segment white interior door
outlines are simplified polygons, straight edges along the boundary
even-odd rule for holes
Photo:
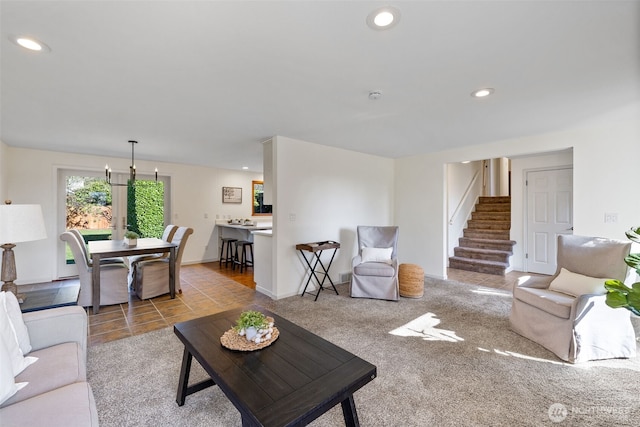
[[[527,234],[526,271],[543,274],[554,274],[556,269],[557,238],[558,234],[572,234],[573,230],[572,221],[573,216],[572,175],[572,167],[552,170],[530,171],[526,173],[527,207]]]

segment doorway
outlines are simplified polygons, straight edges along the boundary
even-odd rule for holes
[[[122,239],[127,227],[127,186],[128,174],[112,174],[110,186],[106,181],[104,175],[99,172],[67,169],[59,169],[58,174],[58,221],[57,234],[59,235],[71,228],[79,229],[86,242],[94,240]],[[77,276],[77,269],[70,249],[66,243],[59,241],[57,253],[58,278]],[[163,206],[162,220],[164,224],[159,225],[160,235],[164,226],[170,222],[170,178],[166,177],[158,177],[158,182],[162,183],[163,193],[158,199],[151,202]],[[155,177],[139,175],[137,182],[152,181]]]

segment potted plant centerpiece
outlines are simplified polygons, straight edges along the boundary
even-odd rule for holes
[[[630,288],[618,280],[607,280],[604,285],[608,292],[606,296],[606,304],[613,308],[625,308],[637,316],[640,316],[640,282],[633,283]],[[640,274],[640,253],[632,253],[625,257],[625,261],[628,266],[634,269],[639,276]],[[636,243],[640,243],[640,227],[632,228],[625,233],[628,239]]]
[[[267,318],[263,313],[256,311],[250,310],[241,313],[240,317],[237,321],[234,329],[240,336],[244,336],[249,341],[255,342],[257,344],[271,339],[272,337],[274,323],[272,318]]]
[[[132,247],[137,245],[137,240],[139,236],[136,232],[129,230],[125,232],[124,237],[124,241],[126,246]]]

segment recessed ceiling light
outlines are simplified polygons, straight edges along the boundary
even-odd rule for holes
[[[481,98],[486,97],[494,93],[494,89],[492,88],[482,88],[471,93],[471,96],[477,98]]]
[[[242,168],[243,170],[247,170],[250,168],[247,166],[243,166]]]
[[[11,41],[15,44],[23,48],[36,52],[50,52],[51,50],[46,44],[40,41],[35,38],[26,36],[10,36],[9,39]]]
[[[384,6],[386,7],[379,8],[375,10],[367,16],[367,25],[371,28],[377,30],[383,30],[388,29],[394,27],[398,23],[400,18],[400,14],[398,10],[394,8],[389,6]]]

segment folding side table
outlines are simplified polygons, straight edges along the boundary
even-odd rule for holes
[[[316,242],[300,244],[296,245],[296,250],[299,250],[308,267],[309,276],[301,296],[307,293],[307,288],[313,276],[318,284],[318,289],[315,295],[314,301],[317,301],[320,292],[324,289],[323,285],[326,279],[328,279],[337,296],[338,292],[334,284],[329,276],[329,270],[338,248],[340,248],[340,243],[332,241],[323,241],[321,242]],[[326,267],[320,258],[324,250],[334,250]],[[308,252],[311,254],[308,259],[304,252]],[[322,280],[318,278],[317,274],[323,275]],[[314,295],[310,291],[309,294]],[[319,264],[320,269],[317,268]]]

